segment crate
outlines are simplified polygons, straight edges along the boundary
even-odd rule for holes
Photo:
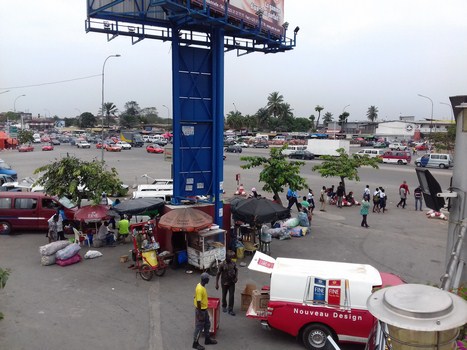
[[[241,294],[241,309],[242,311],[246,311],[248,308],[252,300],[252,294],[255,289],[256,289],[256,285],[252,284],[247,284]]]

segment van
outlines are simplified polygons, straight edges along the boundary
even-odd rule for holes
[[[362,149],[355,154],[359,155],[363,155],[361,156],[367,155],[371,158],[381,157],[385,152],[384,150],[380,149]]]
[[[397,164],[400,165],[406,165],[411,162],[411,155],[410,151],[387,151],[381,156],[383,163]]]
[[[282,151],[282,154],[287,156],[297,151],[302,151],[307,150],[307,146],[305,145],[288,145],[287,148]]]
[[[9,192],[0,192],[0,234],[8,234],[22,230],[37,230],[46,231],[48,228],[48,220],[56,213],[58,209],[63,209],[67,218],[74,219],[74,213],[76,210],[76,206],[66,198],[58,199],[49,196],[43,193],[35,192]]]
[[[15,180],[17,179],[17,172],[11,168],[12,167],[1,159],[0,160],[0,174],[2,174],[7,175],[11,177]]]
[[[444,169],[445,168],[449,168],[453,166],[454,165],[454,161],[450,154],[430,153],[431,154],[426,154],[416,160],[415,165],[418,167],[435,167]]]
[[[132,197],[133,199],[142,198],[159,198],[165,201],[166,202],[171,202],[173,195],[173,191],[172,189],[168,190],[169,189],[150,190],[146,190],[142,190],[133,192]]]
[[[260,272],[270,274],[270,287],[252,291],[251,302],[247,311],[247,317],[259,319],[264,328],[274,328],[285,332],[301,340],[307,349],[326,349],[327,337],[331,336],[335,342],[366,343],[375,319],[368,310],[366,304],[367,300],[375,290],[391,285],[397,285],[405,283],[397,276],[389,273],[380,272],[371,265],[363,264],[284,258],[275,259],[263,253],[256,252],[248,268]]]

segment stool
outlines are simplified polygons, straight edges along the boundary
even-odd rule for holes
[[[270,241],[260,241],[260,251],[263,253],[270,255]]]

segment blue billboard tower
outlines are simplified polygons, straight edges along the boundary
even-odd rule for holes
[[[294,28],[293,38],[287,38],[288,23],[283,20],[284,0],[180,0],[176,1],[162,0],[87,0],[86,32],[105,33],[109,41],[119,36],[129,36],[134,44],[144,39],[154,39],[172,42],[173,128],[173,154],[174,202],[197,196],[206,196],[215,208],[215,223],[222,225],[223,209],[221,197],[223,190],[224,68],[224,52],[235,51],[240,55],[256,52],[271,53],[284,52],[294,48],[299,27]]]

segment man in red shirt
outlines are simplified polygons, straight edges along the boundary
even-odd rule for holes
[[[408,194],[410,194],[410,192],[407,184],[405,180],[404,180],[402,184],[400,185],[399,190],[400,197],[400,201],[397,205],[397,207],[402,206],[402,208],[405,208],[406,204],[406,199]]]

